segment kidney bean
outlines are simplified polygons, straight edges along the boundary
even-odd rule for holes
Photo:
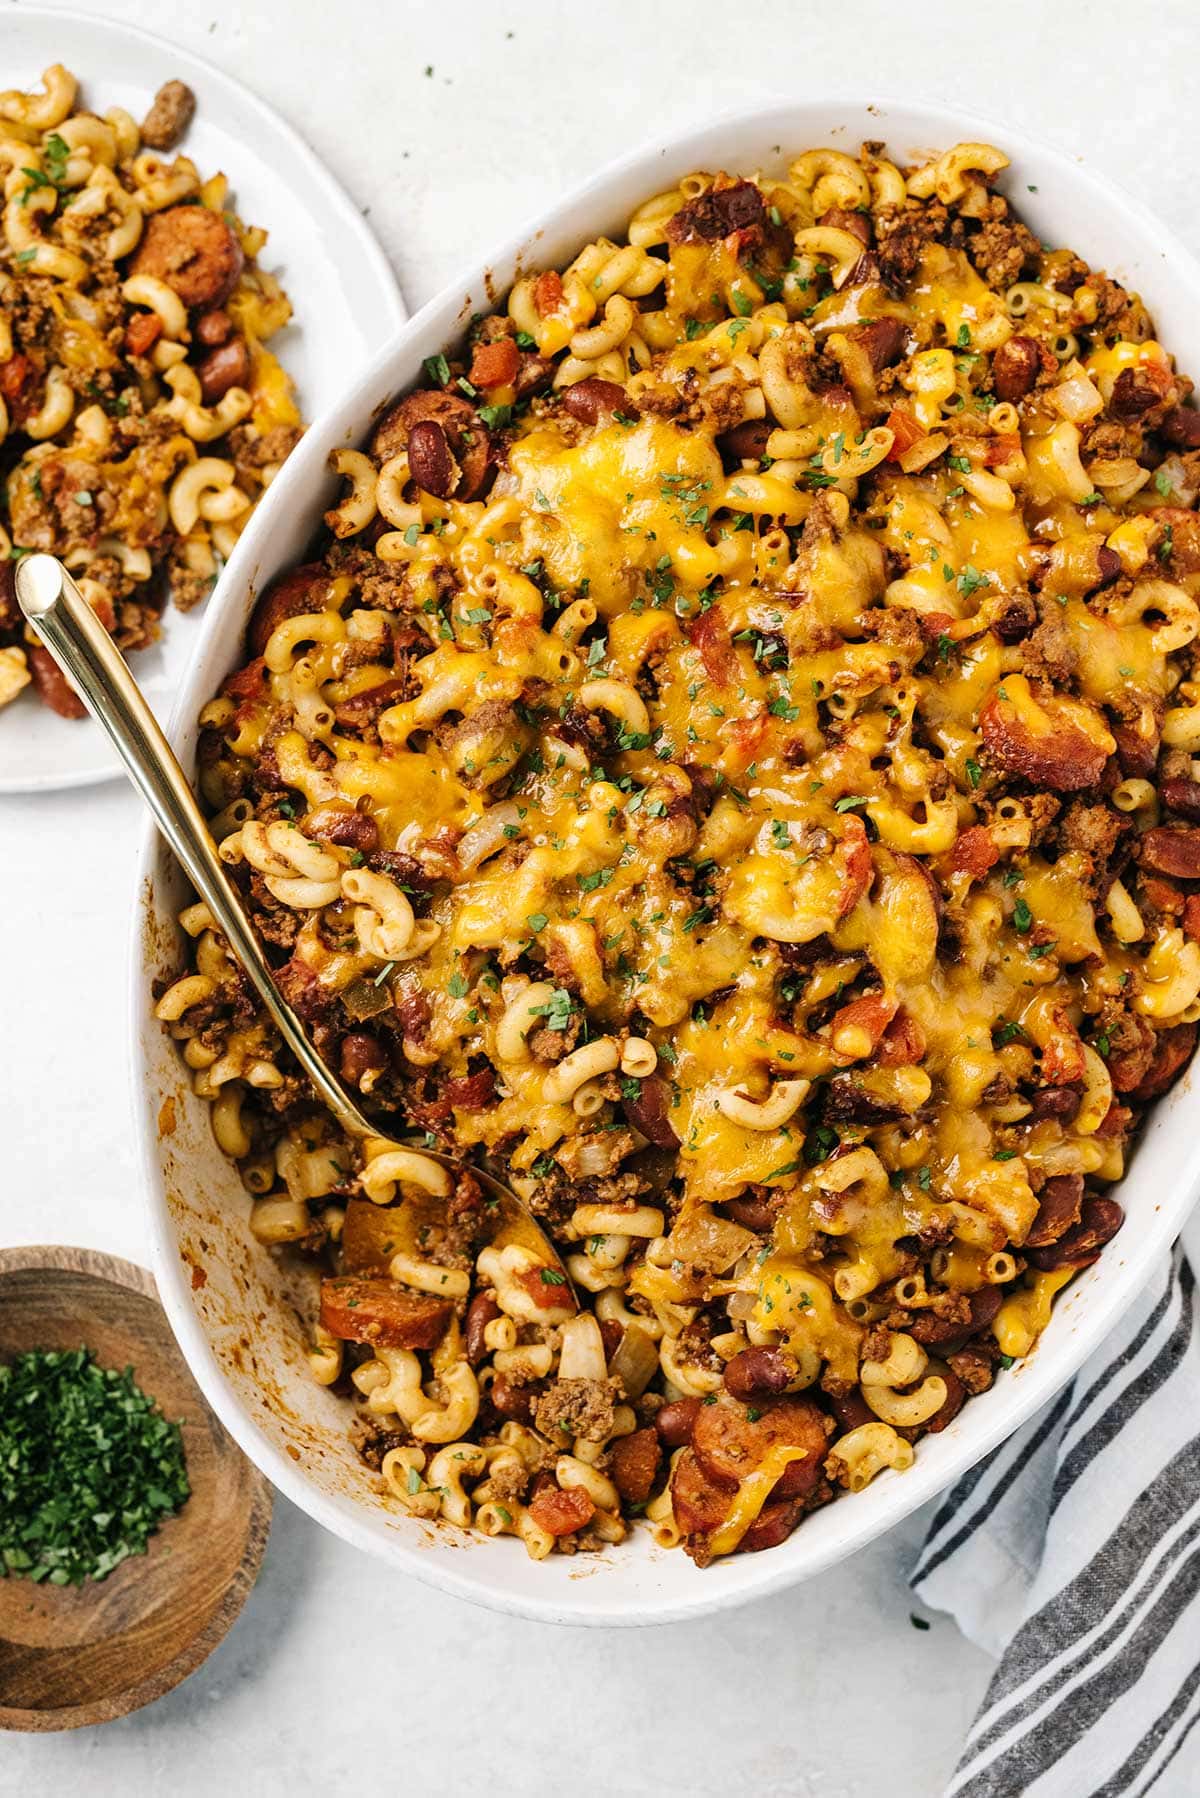
[[[342,1079],[354,1088],[361,1089],[362,1080],[369,1074],[381,1075],[387,1065],[387,1056],[379,1042],[366,1032],[352,1032],[342,1039],[340,1050],[340,1070]]]
[[[737,1198],[724,1201],[723,1210],[735,1222],[757,1233],[772,1229],[776,1213],[775,1207],[768,1198],[744,1194]]]
[[[48,651],[42,645],[29,645],[26,652],[29,671],[33,685],[41,701],[62,718],[80,719],[86,716],[86,708],[71,687]]]
[[[884,316],[853,328],[847,334],[850,340],[859,344],[866,354],[873,370],[876,374],[897,362],[903,355],[907,341],[907,328],[903,321],[893,316]]]
[[[670,1089],[666,1081],[655,1073],[639,1079],[637,1096],[622,1099],[622,1109],[629,1123],[658,1148],[678,1148],[679,1140],[669,1120]]]
[[[1030,1117],[1035,1120],[1056,1119],[1064,1123],[1076,1117],[1081,1101],[1081,1089],[1069,1086],[1051,1086],[1038,1089],[1030,1098]]]
[[[983,1333],[993,1322],[1001,1307],[1004,1295],[1001,1287],[989,1285],[969,1295],[969,1302],[971,1310],[971,1321],[967,1334],[971,1336]]]
[[[829,1404],[837,1422],[839,1434],[846,1433],[864,1424],[877,1421],[858,1388],[854,1387],[845,1394],[829,1395]]]
[[[1133,369],[1124,369],[1116,376],[1109,403],[1109,409],[1115,417],[1125,420],[1135,419],[1158,405],[1162,397],[1157,387]]]
[[[618,1440],[612,1447],[612,1478],[622,1498],[629,1504],[643,1504],[652,1491],[661,1461],[661,1448],[654,1428],[646,1427]]]
[[[802,1507],[800,1499],[770,1501],[746,1531],[739,1545],[738,1552],[758,1552],[778,1546],[791,1534],[800,1519]]]
[[[1057,1241],[1079,1220],[1083,1198],[1084,1182],[1080,1173],[1049,1177],[1039,1196],[1039,1207],[1033,1224],[1025,1241],[1025,1248],[1045,1247]]]
[[[239,336],[210,351],[195,368],[200,382],[202,401],[207,406],[214,406],[234,387],[246,389],[251,377],[251,365],[249,351],[244,339]]]
[[[233,332],[233,322],[229,314],[221,308],[214,308],[200,314],[195,323],[194,332],[197,341],[207,348],[211,349],[226,343]]]
[[[1188,449],[1200,447],[1200,412],[1191,407],[1177,406],[1167,413],[1158,427],[1159,434],[1168,442],[1177,447]]]
[[[870,244],[872,236],[872,225],[869,217],[865,213],[838,207],[834,207],[827,210],[818,220],[819,225],[839,230],[854,236],[866,247]]]
[[[422,484],[420,476],[412,465],[411,436],[420,424],[431,423],[439,426],[458,469],[451,491],[455,498],[468,501],[481,496],[493,473],[491,437],[476,411],[463,396],[442,390],[419,389],[387,410],[371,436],[371,454],[382,463],[409,446],[412,475]],[[430,455],[440,454],[429,438]]]
[[[697,1397],[686,1397],[668,1403],[660,1408],[655,1417],[655,1427],[664,1446],[673,1450],[690,1443],[697,1415],[703,1402]]]
[[[797,1366],[792,1356],[777,1348],[751,1347],[736,1354],[724,1367],[724,1383],[727,1390],[738,1400],[750,1400],[760,1397],[781,1395],[796,1377]]]
[[[1190,779],[1171,778],[1163,780],[1160,786],[1160,793],[1163,803],[1168,810],[1179,814],[1194,823],[1200,823],[1200,782]]]
[[[745,460],[759,461],[766,453],[766,443],[774,427],[768,420],[748,420],[721,434],[717,440],[718,448],[727,462],[739,463]]]
[[[496,1411],[505,1419],[526,1424],[531,1423],[533,1402],[537,1394],[534,1387],[516,1385],[503,1376],[497,1376],[489,1388],[489,1396]]]
[[[579,422],[590,425],[607,422],[617,410],[631,416],[638,410],[629,400],[624,388],[613,382],[595,377],[589,377],[566,388],[562,402],[564,411]]]
[[[489,1352],[485,1339],[485,1331],[488,1325],[502,1315],[492,1291],[480,1291],[473,1298],[467,1312],[464,1335],[466,1357],[472,1366],[478,1366]]]
[[[966,1389],[958,1375],[947,1366],[939,1365],[933,1370],[946,1384],[947,1396],[941,1407],[927,1422],[924,1427],[927,1433],[939,1433],[951,1423],[965,1401]]]
[[[1069,1266],[1080,1268],[1089,1265],[1098,1259],[1100,1250],[1119,1230],[1124,1220],[1123,1208],[1114,1200],[1090,1196],[1084,1199],[1081,1219],[1057,1241],[1045,1247],[1032,1249],[1027,1252],[1028,1261],[1042,1272]]]
[[[436,497],[449,498],[458,480],[458,472],[444,429],[431,419],[416,424],[409,436],[408,451],[410,472],[413,478],[422,489]]]
[[[1117,747],[1118,761],[1123,775],[1138,778],[1149,778],[1154,774],[1158,757],[1158,735],[1149,740],[1131,725],[1116,723],[1111,728]]]
[[[1017,402],[1030,392],[1034,385],[1041,367],[1041,352],[1036,340],[1019,333],[1010,338],[997,349],[992,359],[992,385],[998,399],[1010,403]]]
[[[317,839],[367,854],[374,852],[379,845],[379,832],[375,818],[355,810],[336,815],[319,817],[311,813],[305,821],[306,834]]]
[[[1185,1023],[1169,1027],[1157,1033],[1149,1065],[1132,1090],[1132,1098],[1142,1103],[1161,1096],[1172,1086],[1190,1059],[1196,1043],[1198,1025]]]
[[[763,223],[766,213],[762,194],[755,184],[741,180],[723,189],[712,189],[690,201],[671,217],[667,225],[668,240],[673,244],[701,241],[713,242]]]

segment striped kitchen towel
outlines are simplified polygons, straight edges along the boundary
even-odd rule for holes
[[[1050,1405],[956,1483],[933,1518],[910,1583],[923,1602],[953,1615],[966,1636],[1000,1660],[944,1798],[1139,1798],[1161,1781],[1160,1794],[1200,1794],[1200,1647],[1200,1338],[1193,1267],[1179,1245],[1109,1340]]]

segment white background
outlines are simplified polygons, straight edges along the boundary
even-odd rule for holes
[[[918,1633],[904,1581],[921,1525],[909,1522],[846,1566],[756,1608],[700,1623],[634,1632],[572,1632],[491,1616],[386,1571],[327,1536],[280,1499],[263,1573],[238,1626],[201,1671],[159,1704],[123,1722],[53,1738],[6,1736],[0,1743],[0,1792],[199,1795],[229,1787],[243,1794],[469,1787],[539,1797],[564,1787],[631,1798],[654,1792],[789,1798],[936,1798],[991,1668],[944,1617]],[[756,99],[832,91],[941,98],[1039,133],[1133,188],[1196,250],[1194,85],[1200,16],[1183,0],[1153,6],[1011,0],[1001,9],[929,0],[910,7],[874,0],[815,9],[793,0],[595,0],[589,5],[508,0],[244,0],[235,12],[220,0],[110,0],[96,11],[164,33],[245,80],[296,124],[369,214],[414,308],[452,278],[457,267],[626,146]],[[133,798],[113,787],[0,805],[0,1242],[77,1241],[139,1259],[141,1234],[125,1070],[126,937],[138,816]],[[1196,1758],[1156,1791],[1173,1798],[1198,1790]],[[18,8],[0,0],[0,88],[6,82],[3,19]],[[72,64],[69,26],[59,53]]]

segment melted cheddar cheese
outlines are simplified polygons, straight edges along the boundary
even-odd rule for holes
[[[776,1356],[789,1407],[836,1406],[858,1391],[872,1418],[829,1465],[848,1484],[908,1452],[894,1428],[924,1428],[1036,1341],[1057,1292],[1121,1221],[1100,1187],[1118,1178],[1138,1103],[1187,1058],[1200,1014],[1200,859],[1155,772],[1166,728],[1170,780],[1190,783],[1200,727],[1193,663],[1200,565],[1193,468],[1172,450],[1186,393],[1135,298],[1035,242],[986,191],[997,162],[963,145],[909,178],[879,162],[814,151],[781,178],[698,177],[639,211],[625,245],[599,240],[565,270],[523,278],[501,312],[383,417],[330,524],[339,541],[259,606],[260,655],[207,711],[204,785],[255,916],[343,1072],[391,1132],[415,1122],[434,1146],[492,1156],[555,1235],[583,1295],[624,1340],[657,1343],[660,1395],[713,1401],[751,1461],[736,1490],[699,1435],[676,1472],[676,1525],[700,1559],[735,1550],[799,1449],[754,1440],[758,1414],[721,1370],[742,1353]],[[539,1351],[531,1418],[544,1439],[578,1351],[525,1324],[516,1356]],[[257,1171],[281,1117],[294,1150],[350,1156],[299,1097],[284,1093],[246,1160]],[[220,984],[176,1024],[222,1034]],[[260,1116],[251,1076],[235,1070],[247,1116]]]

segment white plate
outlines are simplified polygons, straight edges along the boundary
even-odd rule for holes
[[[335,403],[367,361],[408,317],[391,268],[360,211],[295,130],[237,80],[152,34],[71,11],[53,12],[20,8],[4,9],[2,84],[34,87],[49,64],[61,61],[79,78],[83,102],[100,111],[119,104],[140,121],[161,83],[175,77],[185,80],[197,96],[196,117],[181,147],[204,175],[225,171],[239,215],[270,233],[262,264],[281,279],[294,307],[294,321],[271,342],[296,384],[302,415],[313,419]],[[0,795],[94,784],[117,776],[120,764],[95,722],[62,720],[27,691],[0,714]],[[131,659],[136,677],[158,714],[166,717],[197,645],[208,603],[185,615],[167,607],[160,641]]]
[[[967,1405],[945,1432],[922,1440],[910,1472],[885,1472],[866,1489],[810,1515],[783,1545],[766,1553],[731,1557],[699,1572],[680,1550],[658,1551],[643,1529],[603,1555],[530,1561],[520,1543],[427,1526],[376,1496],[350,1445],[347,1404],[311,1381],[299,1327],[287,1307],[286,1268],[249,1237],[247,1194],[211,1136],[208,1106],[193,1095],[176,1047],[151,1017],[149,977],[182,965],[174,920],[183,885],[154,830],[143,841],[132,945],[131,1083],[160,1295],[196,1379],[226,1428],[279,1489],[320,1523],[403,1571],[478,1603],[547,1621],[606,1625],[659,1623],[728,1607],[800,1582],[853,1552],[947,1486],[1043,1405],[1100,1344],[1180,1230],[1200,1187],[1200,1140],[1191,1075],[1153,1111],[1118,1194],[1129,1216],[1125,1229],[1064,1293],[1035,1352]],[[378,406],[419,379],[422,358],[439,351],[509,287],[516,267],[562,266],[590,236],[622,232],[635,205],[694,169],[782,170],[790,153],[823,143],[855,149],[863,139],[883,138],[905,162],[963,140],[995,141],[1013,158],[1002,183],[1041,237],[1071,247],[1142,292],[1182,370],[1200,372],[1200,267],[1140,205],[1063,155],[1018,132],[933,103],[852,99],[783,103],[714,124],[624,160],[573,195],[423,308],[295,452],[241,539],[241,584],[228,580],[210,612],[177,708],[174,741],[186,768],[194,763],[197,713],[236,661],[253,590],[300,558],[332,488],[325,461],[330,449],[362,439]]]

